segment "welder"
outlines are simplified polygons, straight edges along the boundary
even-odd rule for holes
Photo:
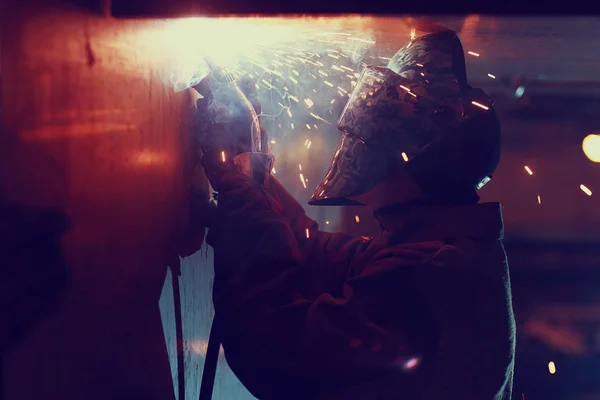
[[[257,181],[240,160],[248,157],[247,139],[223,133],[223,124],[197,123],[195,132],[199,139],[203,165],[213,188],[218,192],[218,207],[205,222],[209,227],[208,241],[215,253],[214,308],[221,321],[221,338],[228,364],[248,390],[260,400],[277,399],[411,399],[507,400],[511,399],[515,343],[515,331],[508,267],[502,243],[503,227],[500,203],[479,203],[478,190],[489,180],[500,162],[501,130],[492,102],[484,92],[467,84],[464,50],[455,32],[445,30],[417,37],[397,52],[386,67],[365,67],[337,124],[342,135],[329,170],[308,203],[312,205],[363,205],[373,209],[383,234],[373,238],[320,231],[317,225],[272,175],[266,183]],[[209,95],[198,100],[197,121],[209,121],[219,107]],[[240,84],[258,109],[253,84]],[[225,160],[223,148],[232,156]]]

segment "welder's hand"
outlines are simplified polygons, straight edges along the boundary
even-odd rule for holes
[[[230,159],[241,153],[251,151],[251,138],[250,134],[252,126],[246,115],[237,108],[236,93],[229,85],[223,85],[209,76],[189,91],[191,97],[196,99],[193,121],[193,133],[198,142],[199,148],[205,153],[215,153],[220,158]],[[257,93],[254,82],[249,76],[243,76],[237,82],[238,87],[254,107],[257,115],[261,114],[261,106],[257,99]]]

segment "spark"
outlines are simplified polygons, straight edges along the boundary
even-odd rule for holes
[[[307,188],[306,183],[306,181],[302,173],[300,173],[299,176],[302,183],[305,189]]]
[[[310,115],[316,119],[327,123],[330,124],[329,121],[328,121],[317,115],[313,113],[310,113]]]
[[[319,69],[318,73],[323,76],[326,77],[329,75],[324,72],[320,70]]]
[[[399,85],[399,87],[408,92],[411,92],[411,89],[405,86],[401,85]]]
[[[582,184],[581,183],[580,188],[583,192],[589,196],[592,196],[592,192],[589,188]]]
[[[295,78],[290,76],[290,80],[296,84],[300,84],[299,83]]]
[[[222,162],[225,162],[226,160],[225,152],[223,150],[221,153]]]
[[[480,56],[480,54],[472,51],[468,51],[468,54],[473,56],[478,57]]]
[[[295,127],[294,123],[291,123],[291,129],[295,129]]]
[[[310,129],[308,130],[312,129],[310,125],[308,124],[306,124],[307,129]]]
[[[526,165],[525,164],[524,168],[527,172],[529,175],[533,175],[533,171]]]
[[[286,110],[289,117],[292,118],[292,114],[290,109],[289,108]]]
[[[539,195],[538,194],[537,199],[538,204],[541,204],[542,200],[541,201],[541,196]]]
[[[307,149],[310,149],[310,147],[312,143],[312,141],[309,141],[308,146],[307,144]]]
[[[556,373],[556,367],[554,362],[552,361],[551,360],[548,364],[548,369],[551,375]]]
[[[327,226],[330,222],[328,221],[326,221]]]
[[[290,95],[289,98],[293,100],[297,103],[299,103],[299,99],[297,97]]]
[[[424,67],[424,65],[419,63],[417,63],[415,64],[419,67]]]
[[[485,110],[489,110],[489,107],[475,101],[472,101],[471,103],[476,106]]]
[[[335,86],[331,83],[325,80],[323,82],[327,85],[331,87]]]
[[[304,100],[304,101],[308,108],[312,107],[314,104],[314,103],[311,99],[307,98],[305,99]]]
[[[309,230],[310,229],[306,228],[306,237],[309,238],[310,238],[310,235]]]
[[[275,174],[276,174],[276,171],[274,167],[272,169],[272,173]]]
[[[355,218],[356,223],[359,223],[360,221],[360,219],[358,215],[356,215]]]
[[[302,167],[300,163],[298,166],[299,166],[299,170],[302,171]]]
[[[413,40],[416,38],[416,32],[415,28],[411,28],[410,33],[410,39]]]
[[[271,139],[270,143],[273,144],[277,143],[276,142],[276,140],[275,139]]]
[[[345,71],[341,68],[335,65],[334,65],[330,68],[341,72],[343,72]]]
[[[496,79],[496,76],[492,74],[488,73],[487,76],[493,79]]]
[[[402,152],[401,155],[404,161],[406,162],[408,161],[408,157],[406,153],[404,152]]]
[[[300,75],[298,71],[294,70],[291,71],[297,76],[299,76]]]

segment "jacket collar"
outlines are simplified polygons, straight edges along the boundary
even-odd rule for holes
[[[448,206],[432,205],[421,202],[411,202],[386,207],[376,210],[374,214],[379,221],[385,234],[399,235],[407,240],[416,241],[441,240],[456,237],[468,237],[494,239],[503,239],[503,225],[501,205],[497,202],[465,205]]]

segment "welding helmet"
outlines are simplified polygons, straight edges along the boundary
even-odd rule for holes
[[[387,178],[398,165],[403,165],[428,198],[451,202],[455,198],[466,196],[478,201],[476,191],[489,181],[499,161],[501,146],[500,127],[490,99],[482,90],[470,87],[467,82],[463,48],[455,32],[448,30],[425,35],[413,40],[397,52],[386,67],[369,66],[364,68],[336,125],[342,136],[326,176],[318,186],[309,201],[310,205],[362,205],[349,198],[363,194]]]

